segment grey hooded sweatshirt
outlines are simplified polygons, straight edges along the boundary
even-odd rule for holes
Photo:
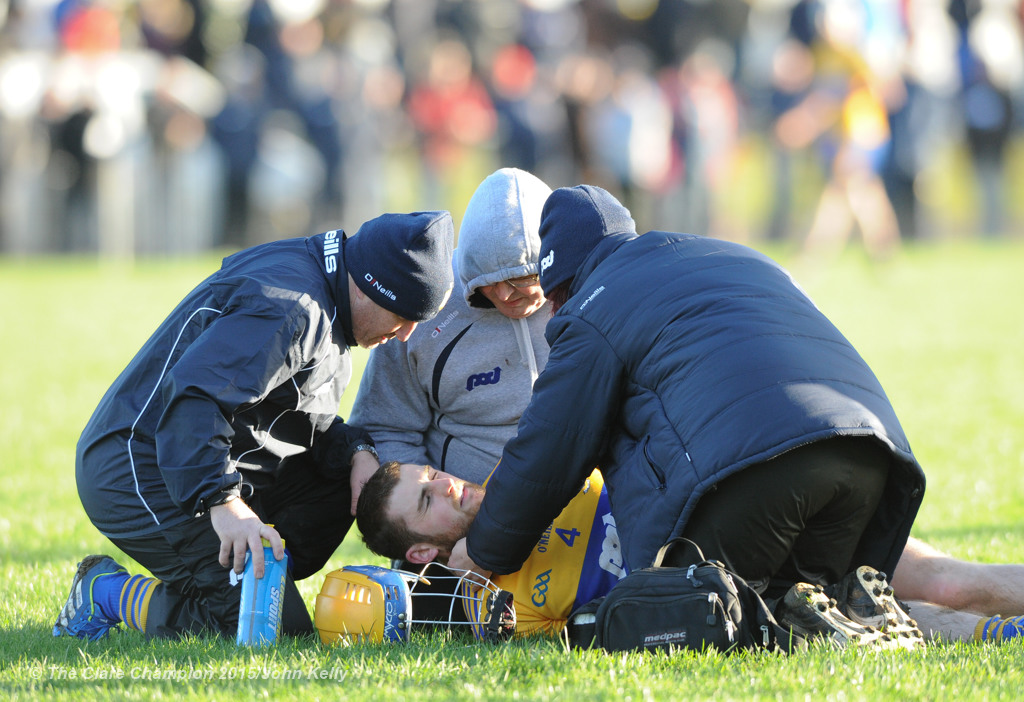
[[[374,348],[360,383],[350,422],[367,430],[373,437],[382,463],[390,460],[429,465],[472,482],[483,483],[498,461],[505,443],[515,435],[519,418],[529,401],[533,384],[547,360],[548,347],[543,334],[551,315],[548,303],[526,319],[510,319],[499,312],[478,291],[479,287],[538,272],[540,215],[550,189],[536,177],[519,169],[503,168],[490,175],[476,190],[465,212],[453,261],[455,288],[446,307],[428,324],[419,325],[406,343],[391,343]]]

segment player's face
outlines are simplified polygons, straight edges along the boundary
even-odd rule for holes
[[[389,505],[389,514],[396,518],[404,518],[407,528],[432,539],[444,550],[449,550],[454,543],[464,537],[477,513],[484,494],[483,488],[427,466],[403,463],[400,467],[400,477],[392,492]]]
[[[528,317],[538,310],[546,302],[540,285],[538,276],[532,275],[506,281],[501,281],[493,285],[481,286],[478,290],[494,305],[497,310],[507,317],[515,319]]]

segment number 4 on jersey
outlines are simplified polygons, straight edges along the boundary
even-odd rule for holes
[[[570,529],[556,528],[555,532],[563,541],[569,547],[573,547],[576,537],[581,535],[581,532],[574,528]]]

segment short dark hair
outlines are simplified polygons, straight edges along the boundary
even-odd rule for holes
[[[388,515],[388,504],[395,487],[401,476],[400,465],[396,460],[383,464],[364,484],[357,503],[357,523],[363,541],[370,550],[387,558],[405,560],[408,549],[416,543],[432,541],[429,538],[408,529],[402,519],[391,519]]]
[[[570,296],[569,291],[575,277],[571,277],[554,287],[546,297],[551,305],[552,314],[555,314],[568,300]]]

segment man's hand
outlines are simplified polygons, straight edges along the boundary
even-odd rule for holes
[[[491,572],[479,566],[469,558],[467,550],[466,539],[462,537],[455,545],[452,550],[448,560],[448,564],[449,568],[472,571],[486,578],[491,577]]]
[[[368,451],[357,451],[352,458],[352,465],[350,477],[350,483],[352,499],[351,502],[351,514],[355,517],[358,498],[364,484],[373,474],[379,467],[378,460]]]
[[[262,578],[264,574],[264,560],[262,539],[267,539],[273,548],[275,558],[280,561],[284,556],[284,547],[279,533],[273,528],[264,524],[250,508],[239,498],[210,508],[211,523],[221,542],[219,557],[220,564],[225,567],[232,566],[235,573],[241,573],[244,569],[246,549],[252,550],[253,568],[256,578]]]

